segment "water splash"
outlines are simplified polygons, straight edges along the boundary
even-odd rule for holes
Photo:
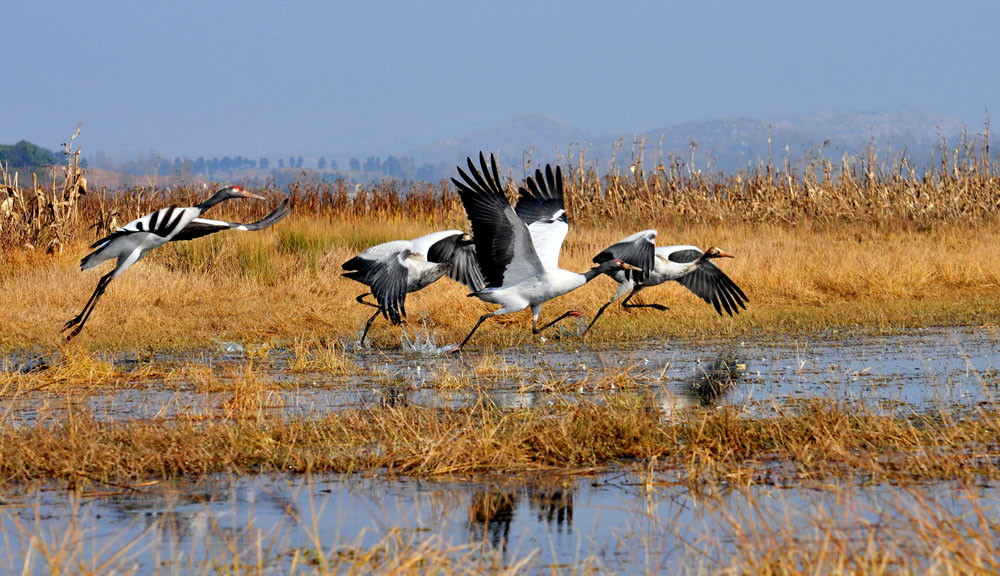
[[[455,347],[452,345],[438,346],[435,339],[435,335],[429,330],[426,320],[421,321],[422,328],[415,331],[412,337],[408,332],[404,324],[401,339],[401,345],[404,351],[422,354],[439,354],[449,351]]]
[[[244,347],[240,344],[235,342],[227,341],[222,341],[215,338],[215,341],[219,347],[220,351],[225,354],[241,354],[245,353]]]
[[[352,339],[341,339],[340,342],[346,352],[357,352],[370,350],[372,346],[370,338],[363,340],[361,339],[365,332],[364,329],[364,323],[363,322]]]

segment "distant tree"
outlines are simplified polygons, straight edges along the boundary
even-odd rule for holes
[[[399,178],[402,178],[400,162],[395,156],[389,154],[382,166],[382,172],[387,175]]]
[[[296,166],[296,159],[294,156],[290,156],[287,164],[288,168],[295,168]]]
[[[333,171],[339,170],[338,169],[338,163],[334,160],[330,160],[329,165],[329,169]]]
[[[261,157],[258,162],[258,165],[261,170],[268,170],[269,168],[269,161],[266,157]]]
[[[296,168],[302,168],[303,166],[304,160],[302,156],[300,156],[296,158],[295,165]]]
[[[362,168],[361,167],[360,161],[356,158],[353,157],[349,159],[349,166],[350,170],[354,171],[358,171]]]
[[[381,159],[375,156],[369,156],[366,160],[364,164],[364,170],[368,172],[381,172]]]
[[[327,166],[327,162],[325,158],[321,157],[318,161],[317,166],[320,171],[325,170]]]
[[[278,162],[278,169],[283,169],[285,166],[284,161],[283,159],[279,159]]]
[[[0,145],[0,161],[12,168],[36,170],[46,167],[62,164],[63,160],[61,155],[23,140],[13,145]]]

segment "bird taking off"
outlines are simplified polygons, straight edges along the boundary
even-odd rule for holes
[[[397,326],[405,316],[405,294],[421,290],[446,275],[475,291],[482,289],[485,283],[475,258],[475,247],[472,241],[459,230],[447,230],[426,235],[413,240],[401,240],[388,242],[371,247],[343,264],[344,275],[369,287],[377,303],[373,304],[363,299],[370,293],[363,293],[356,298],[359,303],[377,308],[376,312],[367,320],[361,339],[363,343],[374,319],[381,314]]]
[[[480,152],[480,169],[468,158],[469,174],[458,168],[461,179],[453,179],[472,226],[477,261],[488,286],[469,295],[502,307],[480,317],[474,327],[454,352],[460,351],[484,321],[495,315],[512,313],[530,307],[532,312],[532,333],[536,334],[565,318],[581,316],[577,311],[569,311],[539,328],[537,324],[543,303],[579,288],[602,273],[640,269],[619,259],[609,259],[581,274],[558,268],[559,253],[569,228],[564,202],[563,180],[560,168],[547,166],[544,173],[538,169],[519,191],[516,211],[508,201],[498,172],[495,158],[491,154],[489,166]]]
[[[614,271],[607,274],[619,284],[610,300],[601,307],[585,331],[589,330],[609,305],[628,293],[621,305],[626,308],[652,308],[663,311],[668,308],[660,304],[630,304],[629,300],[644,288],[661,284],[671,280],[677,281],[706,302],[712,304],[720,317],[724,311],[730,316],[739,314],[740,308],[746,309],[747,295],[711,260],[734,257],[714,246],[704,252],[695,246],[683,245],[655,247],[656,230],[647,230],[632,235],[607,248],[592,259],[596,264],[617,258],[637,266],[639,271]]]
[[[249,231],[260,230],[273,225],[285,218],[292,210],[286,197],[276,209],[256,223],[244,224],[201,218],[202,214],[215,205],[226,200],[236,198],[251,198],[264,200],[262,196],[248,192],[237,186],[229,186],[218,191],[212,196],[196,206],[180,208],[173,206],[148,214],[133,221],[93,244],[91,248],[96,249],[81,260],[81,270],[88,270],[107,260],[118,258],[116,264],[111,271],[100,278],[95,290],[81,312],[64,325],[63,331],[72,329],[66,340],[71,339],[80,332],[109,283],[142,258],[149,251],[172,241],[189,240],[227,229]]]

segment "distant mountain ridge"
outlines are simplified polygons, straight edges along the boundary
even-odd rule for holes
[[[412,150],[407,153],[421,163],[453,162],[467,156],[472,149],[510,154],[526,152],[533,149],[541,152],[554,154],[556,150],[564,150],[571,144],[585,143],[592,139],[591,135],[584,130],[563,122],[540,115],[525,115],[507,119],[492,127],[465,135],[443,140]]]
[[[808,115],[762,120],[746,118],[716,119],[672,125],[638,134],[616,133],[596,137],[575,126],[543,116],[521,116],[506,120],[491,128],[433,143],[407,152],[416,162],[452,166],[480,150],[499,153],[506,163],[515,163],[522,155],[530,153],[534,164],[553,161],[570,147],[582,146],[588,159],[606,167],[618,141],[623,141],[616,160],[619,165],[633,161],[634,142],[643,140],[646,165],[674,157],[690,161],[693,149],[695,168],[700,169],[734,171],[767,160],[769,151],[773,160],[783,160],[787,154],[793,161],[821,152],[832,159],[843,154],[862,154],[867,146],[874,146],[882,157],[905,153],[917,163],[927,162],[943,137],[949,144],[955,143],[966,128],[960,121],[950,117],[916,112],[861,112],[828,111]],[[970,138],[981,131],[968,126]]]

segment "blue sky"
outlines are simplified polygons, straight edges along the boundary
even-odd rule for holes
[[[827,110],[915,111],[954,117],[979,130],[988,111],[995,114],[1000,96],[1000,3],[874,2],[432,2],[16,2],[4,7],[0,144],[24,139],[55,149],[81,122],[84,153],[119,154],[154,151],[166,155],[321,155],[391,153],[483,128],[519,114],[543,114],[599,135],[642,131],[682,122],[723,117],[775,118]]]

